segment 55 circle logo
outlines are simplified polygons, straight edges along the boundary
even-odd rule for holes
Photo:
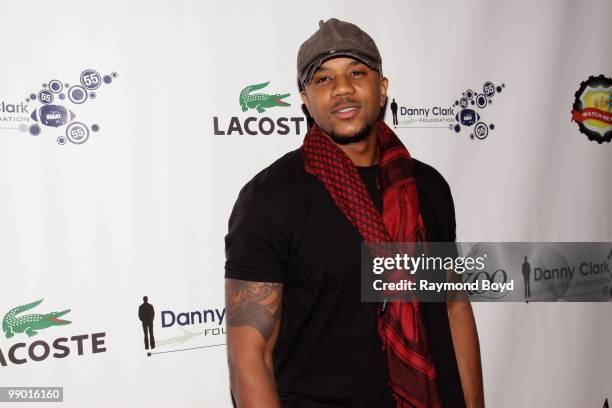
[[[496,85],[490,81],[486,81],[479,90],[468,89],[462,93],[461,97],[454,101],[454,105],[459,111],[455,116],[455,123],[448,126],[458,134],[462,129],[469,129],[470,133],[469,139],[473,140],[483,140],[487,138],[491,130],[495,130],[495,124],[482,120],[481,115],[482,111],[493,103],[494,96],[501,93],[505,87],[504,83]]]

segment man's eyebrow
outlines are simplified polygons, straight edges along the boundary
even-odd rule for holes
[[[352,60],[349,64],[349,66],[362,65],[367,65],[361,61],[357,60]],[[330,69],[326,67],[322,65],[321,64],[313,73],[313,74],[318,72],[321,71],[325,71]]]

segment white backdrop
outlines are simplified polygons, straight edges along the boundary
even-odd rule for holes
[[[84,144],[58,143],[66,127],[43,127],[39,136],[17,130],[13,123],[0,122],[0,271],[0,316],[15,306],[46,299],[28,314],[70,309],[68,325],[44,329],[31,338],[21,333],[10,339],[0,333],[0,350],[8,364],[0,367],[0,386],[64,386],[64,407],[151,406],[230,407],[224,334],[212,334],[226,323],[215,320],[191,325],[162,327],[161,314],[223,309],[224,237],[231,208],[241,186],[262,168],[301,144],[306,124],[286,135],[215,134],[214,120],[226,134],[233,116],[243,125],[246,118],[303,118],[296,82],[295,62],[298,46],[317,29],[319,20],[335,17],[358,24],[376,40],[383,58],[383,69],[390,82],[389,94],[405,107],[449,106],[467,89],[480,90],[486,80],[505,87],[480,114],[495,127],[484,140],[470,139],[470,129],[400,128],[396,130],[413,156],[434,166],[445,176],[454,194],[459,241],[612,241],[611,144],[590,142],[570,119],[575,90],[591,75],[612,75],[612,3],[608,1],[541,1],[387,2],[339,1],[283,2],[113,1],[59,1],[5,2],[0,13],[0,102],[17,105],[54,78],[75,85],[86,68],[119,75],[83,104],[64,102],[84,124],[101,126]],[[481,343],[487,406],[494,407],[601,407],[606,397],[612,399],[611,304],[474,304]],[[9,348],[20,342],[44,341],[104,331],[106,352],[93,353],[87,339],[81,357],[72,341],[70,356],[33,361],[22,348],[17,354],[28,359],[23,365],[8,361]],[[241,110],[238,97],[245,86],[269,81],[264,93],[289,93],[289,107],[273,107],[262,113]],[[146,294],[157,311],[155,331],[159,354],[145,355],[137,309]],[[29,113],[41,103],[29,102]]]

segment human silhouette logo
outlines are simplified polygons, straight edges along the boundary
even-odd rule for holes
[[[155,314],[154,307],[148,301],[148,297],[144,295],[143,299],[143,303],[139,307],[138,312],[138,316],[142,324],[143,331],[144,335],[144,342],[146,350],[153,349],[155,348],[155,343],[153,329],[153,322]]]
[[[530,281],[531,267],[527,259],[527,256],[524,256],[524,261],[522,265],[522,273],[524,277],[524,281],[525,293],[524,295],[527,303],[529,302],[529,299],[531,295],[530,290]]]
[[[396,126],[398,125],[398,120],[397,116],[398,106],[394,98],[393,99],[390,105],[390,108],[392,112],[393,121],[393,125]]]

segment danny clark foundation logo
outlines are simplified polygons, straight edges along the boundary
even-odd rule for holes
[[[44,334],[67,333],[65,326],[71,325],[72,321],[66,320],[65,316],[72,310],[67,309],[42,313],[34,313],[29,311],[40,306],[44,299],[40,299],[33,302],[13,307],[4,315],[2,322],[2,328],[4,336],[7,341],[0,342],[0,365],[3,367],[26,364],[32,362],[41,362],[50,358],[61,359],[71,356],[82,356],[86,354],[94,354],[106,352],[105,340],[106,332],[100,332],[87,334],[61,335],[52,340],[36,339],[42,331]]]
[[[269,81],[245,86],[239,93],[238,100],[241,111],[250,115],[246,117],[240,116],[213,116],[213,130],[215,135],[269,135],[273,134],[282,135],[300,135],[306,133],[306,117],[298,117],[278,116],[283,110],[291,105],[288,101],[291,93],[278,93],[261,91],[270,85]]]
[[[576,92],[574,102],[571,113],[573,121],[577,123],[580,132],[586,136],[589,140],[594,141],[600,144],[604,142],[609,143],[612,139],[612,79],[603,75],[591,76],[585,81],[581,83],[579,88]]]
[[[94,69],[86,69],[80,74],[78,83],[71,83],[55,78],[43,83],[40,88],[33,91],[23,100],[19,101],[6,100],[0,96],[0,132],[17,132],[22,134],[36,137],[49,135],[53,136],[59,145],[73,144],[78,145],[82,144],[89,140],[91,134],[100,131],[100,126],[97,122],[89,124],[80,120],[77,114],[79,106],[85,103],[89,103],[98,97],[98,93],[102,92],[102,87],[112,84],[118,76],[117,71],[102,75]]]
[[[427,106],[416,104],[404,105],[393,98],[389,104],[394,128],[414,129],[419,128],[435,128],[449,130],[458,134],[467,134],[470,140],[485,140],[495,128],[495,124],[484,119],[486,109],[492,105],[495,97],[504,91],[506,85],[502,83],[496,84],[487,80],[480,88],[466,89],[452,104]]]
[[[154,300],[145,295],[138,309],[138,317],[142,325],[142,333],[146,355],[150,357],[154,355],[213,347],[225,345],[225,308],[194,308],[194,310],[180,310],[170,307],[166,307],[159,312],[153,304]]]
[[[603,259],[593,260],[586,260],[579,262],[568,262],[562,254],[552,249],[534,256],[525,256],[520,269],[524,280],[524,297],[526,302],[533,301],[538,301],[577,297],[583,297],[600,293],[604,297],[612,298],[612,248]]]

